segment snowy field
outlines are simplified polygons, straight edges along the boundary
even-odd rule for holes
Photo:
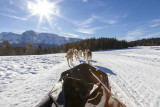
[[[92,65],[107,73],[109,77],[109,80],[111,84],[113,93],[118,97],[118,99],[129,107],[160,107],[160,46],[151,47],[136,47],[125,49],[117,50],[113,50],[93,52],[93,56]],[[0,56],[0,107],[30,107],[34,106],[39,103],[52,88],[59,78],[61,73],[69,68],[67,62],[65,58],[65,54],[51,54],[49,55],[43,55],[21,56]],[[77,65],[81,62],[74,60],[74,65]]]

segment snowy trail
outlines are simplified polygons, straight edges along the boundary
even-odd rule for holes
[[[128,106],[147,107],[159,107],[160,105],[160,90],[159,92],[160,87],[160,83],[159,79],[160,73],[160,67],[156,61],[158,61],[159,61],[160,57],[156,57],[157,60],[153,60],[152,55],[155,56],[155,53],[157,56],[160,55],[160,51],[154,51],[156,52],[149,55],[152,57],[146,57],[142,56],[137,58],[138,57],[133,58],[137,53],[146,54],[150,54],[146,52],[149,51],[149,47],[144,48],[142,52],[142,49],[127,50],[109,51],[99,52],[95,52],[94,56],[94,60],[98,61],[93,65],[98,66],[102,66],[99,68],[105,72],[106,71],[100,68],[105,68],[110,69],[113,73],[108,74],[111,81],[113,81],[118,86],[117,89],[119,88],[122,90],[119,90],[119,91],[115,89],[114,91],[119,94],[118,96],[120,100]],[[126,94],[129,99],[127,99],[123,98],[120,91],[122,91]],[[134,102],[134,105],[130,105],[132,101],[133,104]],[[145,61],[148,60],[148,62]],[[116,87],[117,86],[113,87],[116,88]],[[124,55],[125,52],[125,57]],[[132,53],[132,58],[131,56]],[[114,73],[115,75],[112,74]]]
[[[113,93],[117,96],[120,101],[127,105],[127,107],[160,107],[160,52],[159,47],[133,47],[133,48],[117,50],[112,50],[93,52],[93,56],[92,65],[107,73],[109,77],[110,85],[111,83]],[[0,56],[0,107],[32,107],[39,103],[52,88],[59,78],[61,73],[69,69],[64,53],[60,54],[42,55],[20,56]],[[74,66],[84,62],[83,58],[79,61],[74,59]]]

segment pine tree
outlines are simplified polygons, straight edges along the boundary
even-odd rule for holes
[[[10,43],[6,40],[5,39],[2,43],[2,50],[1,54],[6,56],[11,55],[15,55],[16,53],[14,49]]]
[[[28,55],[32,55],[34,52],[34,48],[32,44],[33,43],[27,43],[25,47],[26,49],[25,48],[25,53]]]
[[[35,51],[35,54],[39,55],[43,54],[43,50],[41,45],[38,45],[38,46]]]

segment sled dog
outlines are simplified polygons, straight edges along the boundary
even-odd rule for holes
[[[82,57],[82,50],[79,50],[78,54],[79,52],[79,57]]]
[[[85,49],[83,53],[84,59],[85,61],[87,58],[87,50]]]
[[[77,49],[74,49],[74,55],[76,60],[79,58],[78,51]]]
[[[68,66],[71,67],[69,66],[73,65],[73,49],[69,49],[65,57],[67,58]]]
[[[92,52],[89,50],[87,50],[86,53],[86,62],[89,64],[91,64],[92,56]]]

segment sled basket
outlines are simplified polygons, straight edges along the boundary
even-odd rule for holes
[[[110,87],[107,74],[88,64],[81,64],[77,66],[62,73],[58,83],[56,83],[52,90],[49,92],[45,99],[44,99],[35,107],[126,107],[125,105],[113,97],[112,93],[110,92],[109,87]]]

